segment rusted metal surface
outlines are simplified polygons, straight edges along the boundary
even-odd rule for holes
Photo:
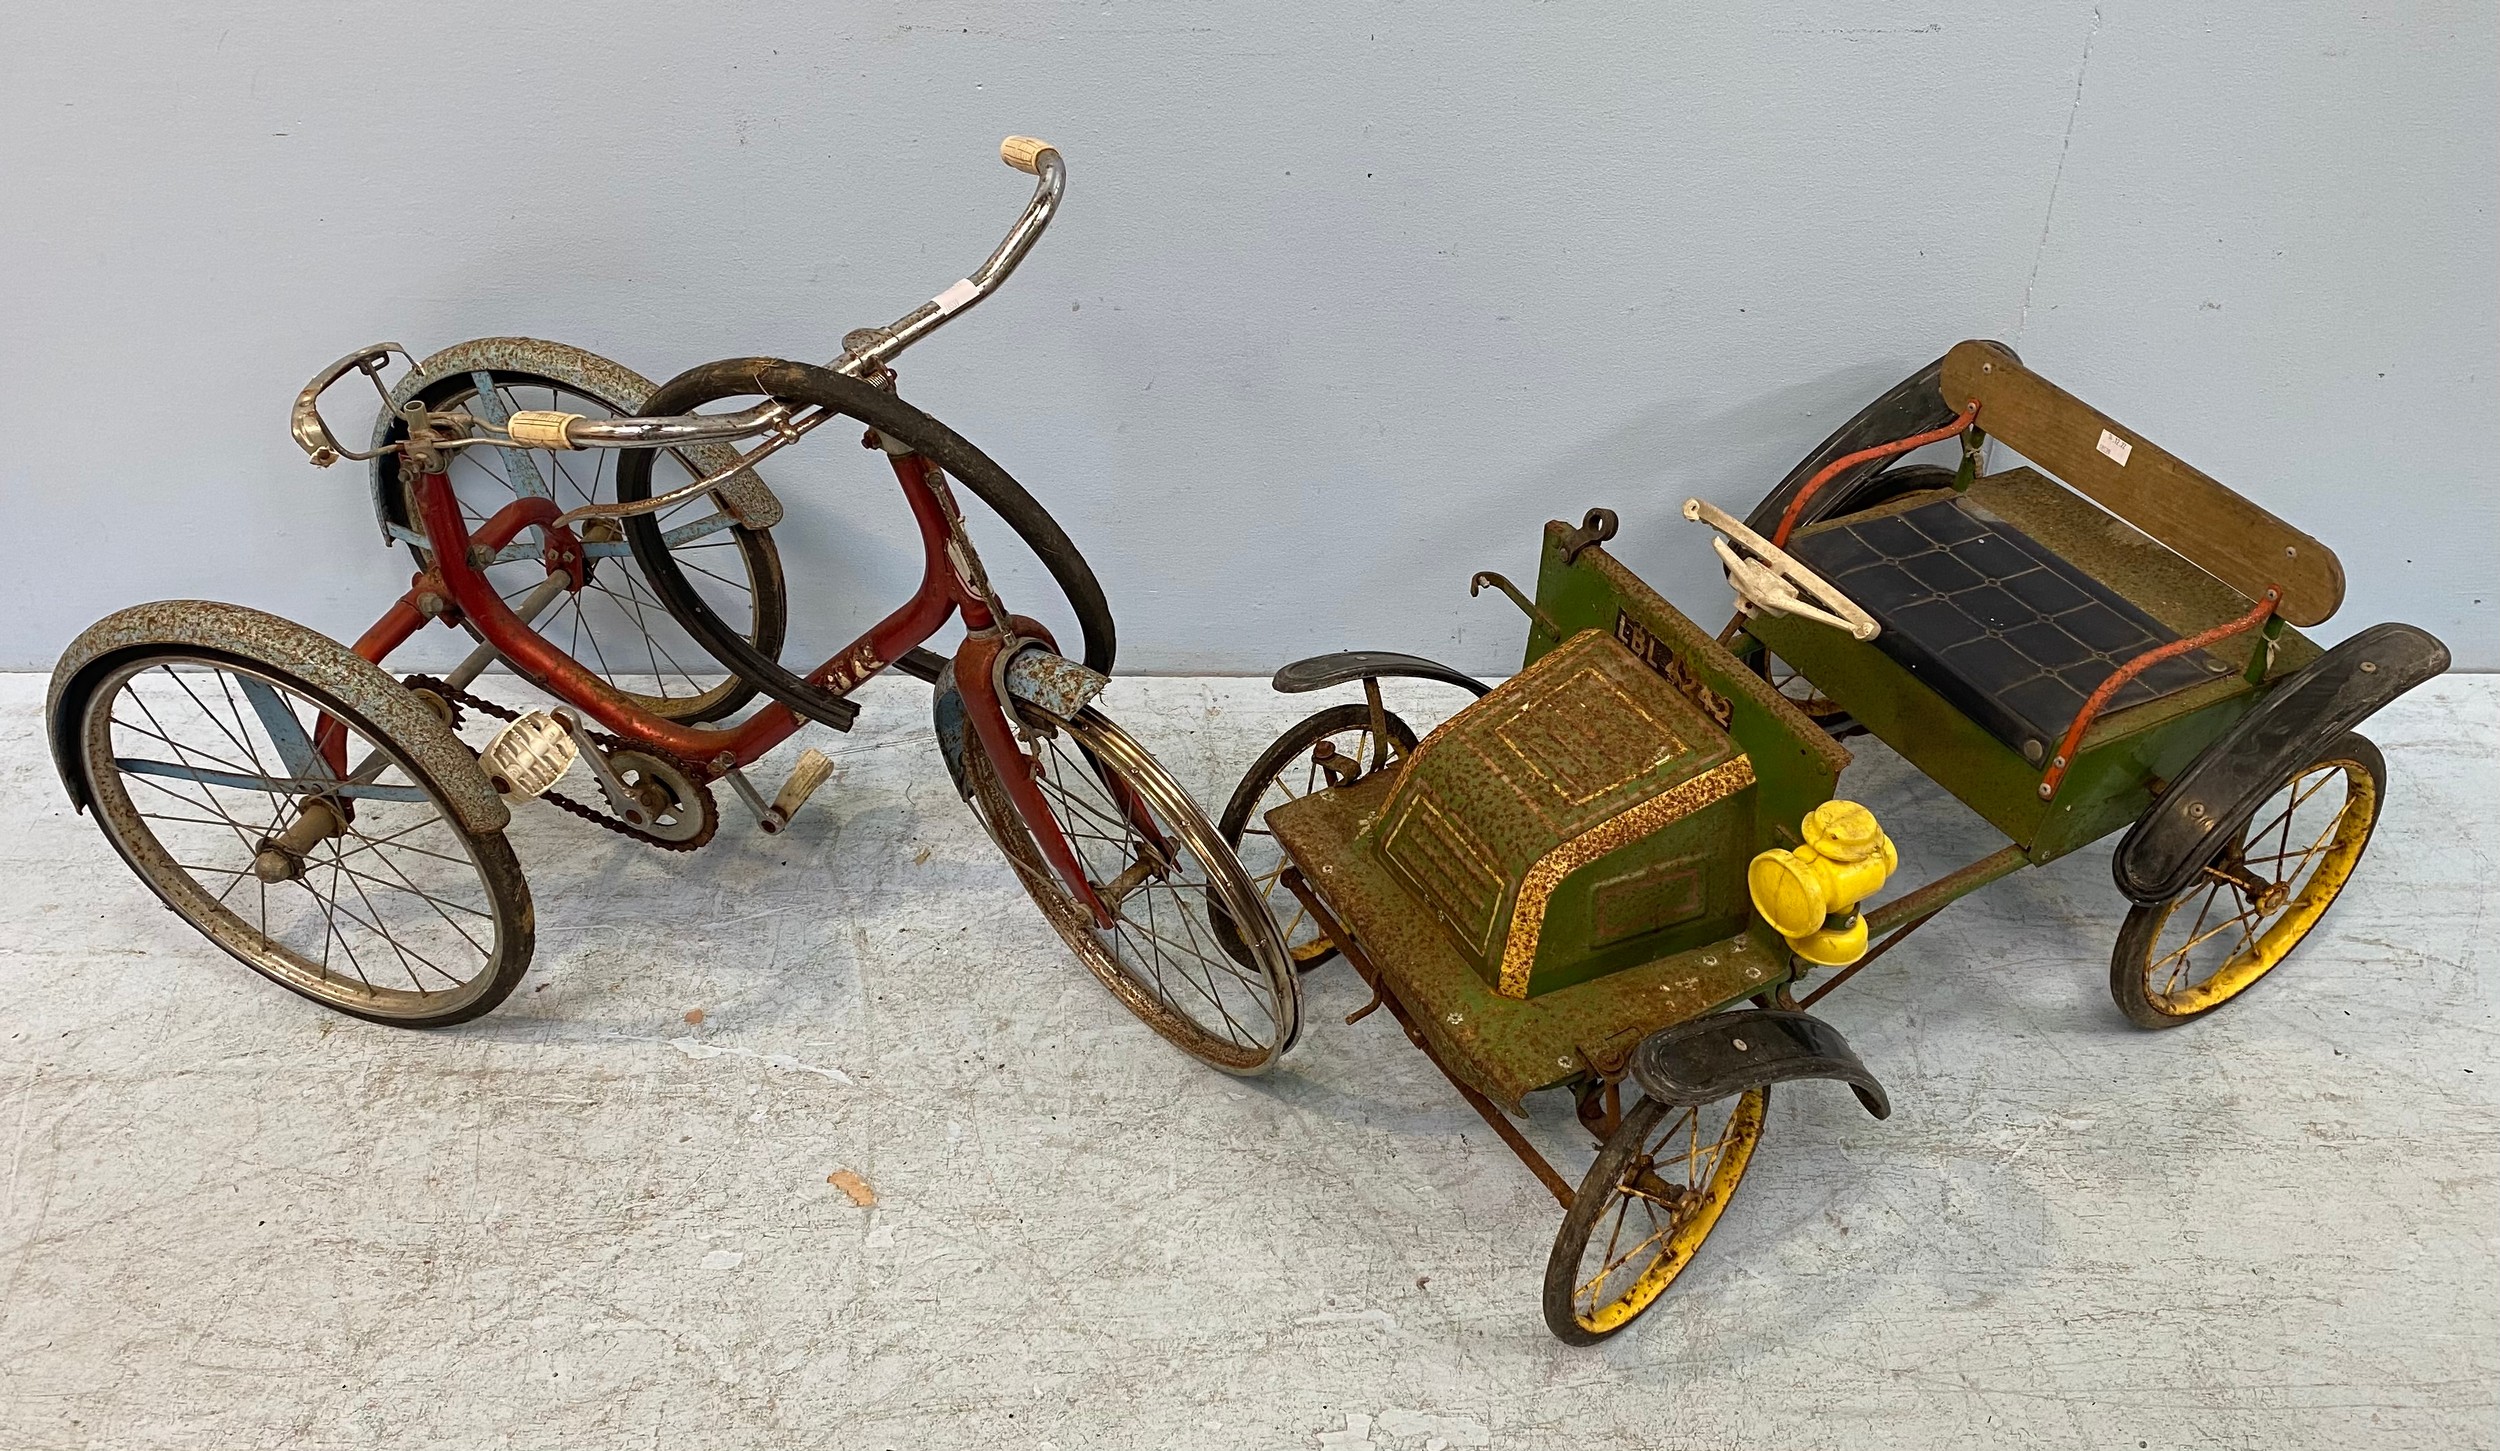
[[[1582,524],[1575,529],[1558,523],[1548,527],[1563,530],[1559,543],[1561,562],[1566,565],[1573,564],[1582,552],[1611,540],[1618,533],[1619,519],[1615,512],[1605,508],[1592,508],[1585,513]]]
[[[511,820],[508,807],[494,792],[465,746],[421,699],[376,666],[307,627],[246,607],[214,601],[166,600],[130,607],[101,619],[76,638],[55,665],[47,703],[56,765],[78,806],[85,808],[75,773],[76,712],[62,710],[64,700],[91,666],[123,651],[149,646],[214,650],[278,666],[358,712],[408,756],[467,828],[480,833],[501,832]]]
[[[1793,1006],[1800,1010],[1809,1008],[1884,955],[1894,946],[1931,920],[1942,911],[1939,907],[1909,921],[1874,946],[1856,962],[1849,965],[1801,999],[1795,1000]]]
[[[1790,977],[1786,954],[1775,941],[1748,928],[1711,942],[1525,1000],[1503,998],[1453,947],[1440,926],[1357,840],[1379,812],[1397,773],[1367,778],[1344,790],[1316,793],[1270,811],[1266,822],[1332,916],[1360,941],[1392,994],[1414,1011],[1416,1022],[1451,1075],[1513,1112],[1526,1094],[1590,1074],[1616,1075],[1646,1033],[1771,989]]]
[[[1533,627],[1544,634],[1550,642],[1558,644],[1564,637],[1561,627],[1549,617],[1514,583],[1501,573],[1489,570],[1476,572],[1469,581],[1469,595],[1475,598],[1486,586],[1495,588],[1508,597],[1529,619]]]
[[[1004,667],[1006,692],[1017,700],[1033,703],[1059,719],[1072,718],[1108,686],[1108,678],[1056,653],[1054,649],[1036,644],[1019,649]]]
[[[1568,631],[1595,628],[1608,631],[1724,726],[1755,766],[1761,828],[1753,848],[1774,845],[1776,831],[1830,798],[1851,755],[1813,721],[1716,640],[1600,547],[1585,545],[1570,553],[1577,532],[1556,521],[1547,525],[1538,588],[1538,605]],[[1532,660],[1544,653],[1533,640],[1527,657]]]
[[[2018,845],[2012,844],[1867,911],[1866,918],[1870,933],[1881,934],[1914,918],[1927,915],[1961,897],[2031,864],[2028,854]]]
[[[1496,1104],[1453,1072],[1420,1029],[1415,1018],[1387,984],[1358,941],[1333,918],[1299,872],[1288,867],[1279,880],[1296,897],[1374,993],[1373,1001],[1354,1016],[1365,1016],[1375,1006],[1387,1007],[1413,1045],[1420,1049],[1462,1097],[1567,1211],[1577,1195],[1574,1186],[1532,1145]],[[1602,1102],[1617,1103],[1613,1084],[1608,1084]]]
[[[657,386],[625,365],[565,344],[527,337],[491,337],[460,342],[433,353],[414,366],[391,391],[393,410],[446,377],[483,370],[524,372],[546,377],[626,413],[638,412]],[[740,470],[724,479],[715,492],[729,512],[750,529],[770,529],[784,517],[781,502],[752,470]],[[394,458],[377,459],[372,475],[376,516],[388,539],[398,478]],[[676,449],[694,469],[708,475],[734,466],[737,453],[727,444],[696,444]],[[376,418],[372,447],[383,447],[397,418],[387,409]]]
[[[1587,629],[1446,722],[1416,749],[1363,846],[1445,927],[1455,948],[1506,997],[1529,997],[1737,930],[1745,915],[1738,866],[1752,833],[1752,769],[1718,725],[1608,633]]]
[[[1856,962],[1849,965],[1793,1005],[1807,1009],[1867,967],[1958,899],[2031,864],[2029,856],[2021,846],[2012,844],[1932,881],[1864,914],[1869,934],[1887,934]]]

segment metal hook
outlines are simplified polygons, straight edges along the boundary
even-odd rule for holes
[[[1471,577],[1469,585],[1471,597],[1478,595],[1483,588],[1489,585],[1499,589],[1530,618],[1537,628],[1559,643],[1566,636],[1560,627],[1528,598],[1524,593],[1502,574],[1491,571],[1479,571]]]

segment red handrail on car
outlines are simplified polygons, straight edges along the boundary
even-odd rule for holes
[[[2106,678],[2084,702],[2051,759],[2037,791],[2044,800],[2053,798],[2087,729],[2113,695],[2129,681],[2159,662],[2202,648],[2260,625],[2275,612],[2280,600],[2280,589],[2269,587],[2255,607],[2246,615],[2188,638],[2157,647],[2131,659]]]
[[[1980,402],[1973,398],[1953,423],[1907,438],[1850,453],[1827,465],[1806,482],[1788,504],[1771,538],[1774,547],[1784,547],[1808,500],[1830,480],[1846,470],[1866,462],[1903,453],[1961,434],[1973,426],[1980,409]]]

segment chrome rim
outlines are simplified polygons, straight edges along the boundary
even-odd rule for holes
[[[81,733],[93,808],[108,837],[137,873],[190,923],[248,965],[315,998],[375,1016],[421,1018],[457,1011],[493,985],[507,928],[473,841],[402,752],[279,675],[197,656],[157,656],[117,669],[91,695]],[[307,791],[302,784],[327,772],[296,766],[327,720],[344,732],[350,785],[341,795]],[[277,847],[316,810],[350,818],[290,851]],[[273,853],[291,859],[283,869],[267,867]]]
[[[1033,743],[1040,791],[1083,867],[1088,884],[1113,913],[1107,928],[1050,870],[976,744],[970,758],[977,812],[1055,928],[1097,977],[1150,1026],[1202,1060],[1232,1073],[1264,1072],[1291,1043],[1299,1027],[1299,984],[1275,927],[1250,879],[1188,794],[1125,732],[1090,708],[1064,723],[1020,703],[1020,713],[1047,726]],[[1216,923],[1228,917],[1253,961],[1238,962],[1222,943]],[[1120,801],[1124,793],[1154,830],[1150,838]]]

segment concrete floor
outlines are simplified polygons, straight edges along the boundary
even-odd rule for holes
[[[1557,1211],[1382,1015],[1343,1027],[1360,996],[1341,967],[1313,979],[1312,1030],[1275,1077],[1248,1085],[1199,1069],[1133,1022],[1062,953],[944,781],[916,683],[877,684],[836,781],[781,839],[732,826],[703,854],[663,857],[539,809],[514,829],[540,911],[538,966],[504,1009],[469,1028],[422,1036],[335,1018],[252,977],[160,910],[63,799],[39,741],[40,678],[0,679],[0,1446],[1313,1447],[2440,1447],[2500,1444],[2500,1060],[2493,1001],[2500,679],[2435,681],[2373,726],[2393,771],[2387,821],[2349,895],[2287,970],[2216,1019],[2167,1035],[2131,1030],[2107,1000],[2105,962],[2122,910],[2098,850],[2008,881],[1954,910],[1827,1006],[1892,1090],[1897,1114],[1879,1125],[1825,1086],[1782,1090],[1752,1175],[1696,1265],[1637,1329],[1594,1351],[1551,1341],[1534,1299]],[[1253,681],[1131,680],[1114,687],[1115,710],[1207,797],[1299,710]],[[1991,849],[1984,828],[1878,747],[1847,778],[1908,848],[1903,883]],[[1541,1104],[1536,1134],[1583,1165],[1562,1105]],[[846,1168],[874,1187],[866,1209],[826,1180]]]

